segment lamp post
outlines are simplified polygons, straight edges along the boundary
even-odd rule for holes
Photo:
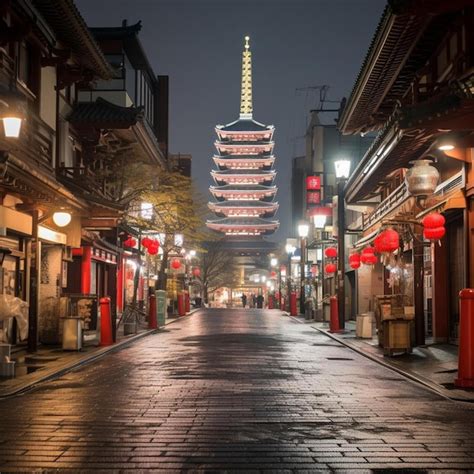
[[[305,278],[306,247],[306,239],[308,235],[309,231],[309,225],[305,222],[302,221],[298,226],[298,234],[300,238],[300,247],[301,251],[300,264],[300,314],[305,314],[305,286],[304,282]]]
[[[338,225],[338,231],[337,235],[338,241],[338,269],[337,288],[338,310],[339,328],[342,330],[345,326],[345,185],[349,177],[351,162],[348,160],[342,159],[335,162],[335,171],[337,183],[338,199],[337,203]]]

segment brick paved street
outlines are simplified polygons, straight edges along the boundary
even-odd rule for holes
[[[0,402],[0,471],[63,470],[151,470],[201,472],[242,469],[246,472],[282,471],[286,472],[323,471],[331,469],[355,472],[359,469],[403,468],[410,472],[421,472],[425,469],[474,470],[474,411],[438,397],[331,340],[306,325],[297,323],[275,311],[249,310],[206,310],[169,326],[165,331],[147,338],[22,396]]]

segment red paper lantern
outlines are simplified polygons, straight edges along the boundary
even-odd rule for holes
[[[177,270],[181,267],[181,263],[180,260],[176,259],[173,259],[171,263],[171,267],[176,270]]]
[[[158,252],[158,246],[151,245],[147,248],[149,256],[150,255],[156,255]]]
[[[369,246],[363,249],[360,259],[361,262],[366,265],[373,265],[377,262],[377,258],[374,254],[374,248]]]
[[[325,265],[325,272],[330,274],[331,273],[335,273],[337,269],[337,267],[334,263],[330,263]]]
[[[277,273],[274,271],[273,270],[270,274],[271,279],[272,278],[276,278],[277,277]]]
[[[445,234],[446,230],[445,231],[445,227],[437,227],[433,228],[425,228],[423,232],[423,235],[426,239],[431,240],[438,240],[442,238]]]
[[[124,241],[124,246],[130,248],[136,247],[135,246],[137,242],[134,238],[130,237],[128,239]]]
[[[142,246],[146,248],[148,248],[154,241],[154,240],[148,237],[144,237],[141,242]]]
[[[337,256],[337,248],[333,247],[329,247],[325,249],[325,256],[328,258],[336,258]]]
[[[201,274],[200,268],[196,267],[197,268],[194,268],[192,272],[194,277],[199,277]]]
[[[443,227],[445,224],[445,220],[444,216],[439,213],[431,213],[424,217],[422,221],[423,226],[426,228],[436,228]]]
[[[353,269],[357,269],[360,267],[361,263],[361,257],[359,253],[354,253],[350,255],[348,259],[349,260],[349,264]]]
[[[374,241],[374,245],[377,252],[382,253],[393,252],[399,248],[399,233],[392,229],[387,229],[377,236],[377,237]]]

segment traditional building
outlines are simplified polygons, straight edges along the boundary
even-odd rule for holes
[[[252,63],[248,36],[246,39],[242,62],[242,79],[240,113],[239,119],[224,126],[220,125],[216,127],[217,139],[215,143],[217,153],[213,158],[217,168],[210,173],[216,183],[209,188],[216,202],[209,202],[209,207],[219,218],[207,221],[207,226],[230,237],[258,237],[273,233],[278,227],[278,221],[272,219],[278,208],[278,204],[273,201],[278,188],[273,184],[276,172],[273,168],[275,158],[273,154],[274,143],[273,139],[274,127],[261,124],[253,119],[252,90]]]
[[[473,90],[474,42],[474,10],[471,0],[448,2],[441,0],[427,2],[411,1],[390,1],[383,14],[362,68],[339,120],[339,127],[343,134],[364,134],[370,131],[378,131],[377,137],[352,174],[345,189],[347,204],[361,210],[360,226],[363,232],[355,247],[360,248],[371,243],[383,228],[392,225],[400,233],[400,246],[394,259],[377,263],[374,267],[360,267],[357,277],[357,314],[378,308],[376,294],[398,306],[414,308],[415,342],[420,345],[430,341],[456,343],[459,333],[459,290],[474,286],[474,206],[473,202],[474,112]],[[431,169],[436,168],[439,176],[437,185],[421,199],[411,192],[406,180],[408,170],[414,166],[424,169],[418,182],[427,185],[426,164]],[[444,236],[437,242],[431,242],[423,235],[422,218],[433,211],[443,214],[446,223]]]

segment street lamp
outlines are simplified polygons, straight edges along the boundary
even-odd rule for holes
[[[71,221],[72,217],[70,213],[66,211],[56,211],[58,212],[54,212],[52,218],[55,225],[59,227],[64,227],[68,225]]]
[[[305,276],[306,249],[306,239],[308,235],[309,231],[309,225],[305,222],[301,222],[298,226],[298,234],[300,238],[300,247],[301,251],[300,264],[300,314],[305,314],[305,286],[304,282]]]
[[[338,230],[337,234],[338,240],[338,284],[337,288],[339,328],[342,330],[345,326],[345,186],[350,173],[351,161],[342,159],[335,162],[335,171],[337,183],[338,199],[337,203],[338,225]]]
[[[317,229],[324,229],[324,228],[326,224],[327,216],[325,215],[315,215],[314,218],[314,227]]]
[[[276,267],[278,263],[278,262],[277,258],[273,257],[273,259],[272,257],[270,263],[272,267]]]

